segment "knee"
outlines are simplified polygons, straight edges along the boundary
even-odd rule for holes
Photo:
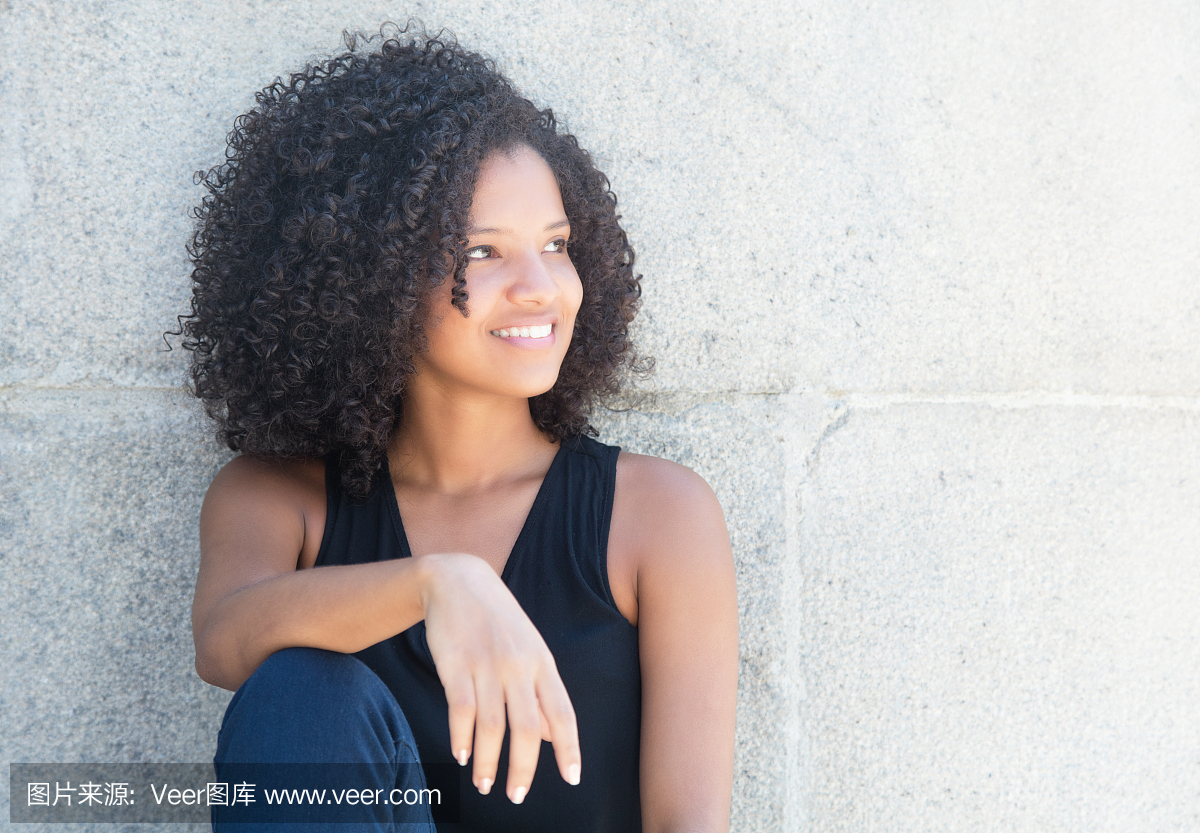
[[[287,648],[267,658],[235,694],[228,707],[218,741],[218,761],[263,759],[262,755],[278,755],[282,761],[303,760],[339,761],[355,747],[351,760],[393,761],[397,746],[411,747],[411,732],[392,693],[373,671],[353,656],[311,648]]]
[[[262,685],[272,685],[302,681],[307,685],[336,685],[351,682],[363,672],[370,673],[362,663],[353,656],[310,647],[293,647],[280,650],[265,659],[247,681]]]
[[[280,650],[266,659],[237,692],[234,698],[267,699],[274,708],[310,712],[335,706],[361,708],[364,700],[386,708],[392,696],[380,679],[355,656],[308,647],[293,647]]]

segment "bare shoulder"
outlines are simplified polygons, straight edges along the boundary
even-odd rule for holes
[[[325,469],[323,460],[308,458],[277,459],[241,455],[228,462],[215,476],[207,492],[201,514],[201,541],[222,529],[250,524],[278,531],[286,527],[300,537],[300,566],[310,566],[315,559],[323,529],[326,510]]]
[[[210,492],[215,488],[218,492],[266,489],[270,491],[296,492],[298,495],[319,490],[324,496],[324,461],[313,458],[267,458],[243,454],[232,459],[217,473],[210,487]]]
[[[676,516],[693,520],[705,515],[721,515],[721,509],[713,490],[701,476],[686,466],[665,459],[644,455],[621,452],[617,464],[616,478],[617,502],[626,504],[624,510],[651,513],[665,522]]]
[[[621,454],[618,460],[613,526],[621,554],[616,555],[633,587],[642,681],[641,763],[640,780],[644,828],[658,830],[727,830],[733,776],[738,656],[738,615],[736,577],[730,543],[721,508],[712,488],[697,474],[684,466],[651,457]],[[610,560],[615,555],[610,538]]]
[[[622,452],[618,458],[614,502],[609,544],[609,573],[615,601],[627,619],[636,624],[639,598],[647,578],[670,581],[672,576],[682,573],[732,572],[732,555],[723,513],[715,492],[700,475],[683,465],[659,458]]]

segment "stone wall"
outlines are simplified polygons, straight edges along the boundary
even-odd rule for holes
[[[687,463],[711,481],[728,514],[740,579],[741,665],[734,831],[1184,831],[1200,829],[1200,49],[1200,9],[1189,0],[905,4],[617,0],[492,4],[437,0],[424,3],[0,0],[0,634],[0,761],[188,761],[208,758],[226,695],[194,676],[188,612],[197,559],[196,516],[208,479],[227,458],[182,391],[184,356],[159,338],[187,302],[189,210],[200,198],[191,174],[220,160],[230,123],[274,77],[339,47],[338,32],[414,15],[493,56],[533,99],[553,106],[610,172],[646,281],[638,338],[659,369],[626,411],[599,416],[606,440]]]

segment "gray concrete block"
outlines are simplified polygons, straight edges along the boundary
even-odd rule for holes
[[[897,405],[879,409],[851,408],[844,423],[819,443],[802,487],[800,665],[805,694],[800,711],[808,758],[803,776],[806,826],[818,831],[905,830],[1193,831],[1200,816],[1200,625],[1200,453],[1197,411],[1084,408],[1003,409],[969,405]]]
[[[646,276],[646,308],[638,331],[646,350],[660,358],[656,390],[1068,390],[1150,394],[1200,390],[1199,243],[1192,218],[1200,215],[1196,104],[1187,86],[1200,70],[1193,44],[1200,25],[1186,10],[1108,1],[1092,9],[1087,26],[1065,9],[996,13],[890,10],[857,3],[802,8],[784,3],[629,4],[478,7],[451,1],[412,9],[434,27],[446,25],[499,61],[534,98],[554,104],[614,176]],[[5,13],[0,235],[1,300],[19,315],[0,337],[0,384],[174,385],[183,375],[179,357],[160,357],[158,335],[186,303],[188,211],[200,198],[191,173],[220,160],[224,133],[261,85],[336,47],[341,27],[372,27],[398,11],[379,3],[250,6],[212,1],[198,6],[17,2]]]
[[[55,391],[0,397],[0,629],[6,636],[0,643],[0,760],[7,762],[189,762],[210,760],[227,694],[202,683],[194,672],[189,608],[198,560],[197,522],[200,502],[207,483],[227,454],[221,453],[184,398],[153,393]]]

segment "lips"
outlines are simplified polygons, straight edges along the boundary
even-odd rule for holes
[[[490,331],[490,334],[502,338],[532,338],[537,339],[549,337],[553,330],[553,324],[540,325],[505,328]]]

